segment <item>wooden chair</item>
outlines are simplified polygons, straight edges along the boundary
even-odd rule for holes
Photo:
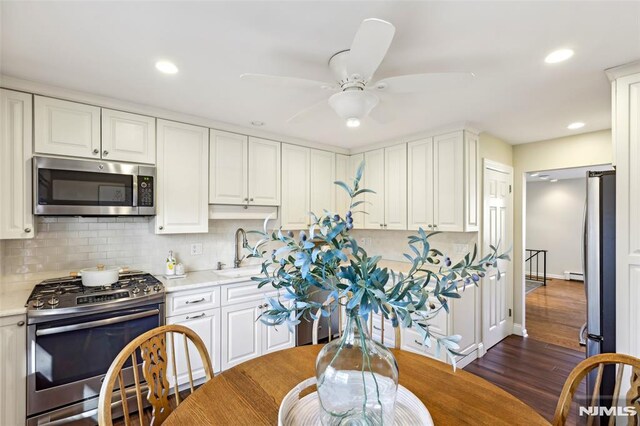
[[[178,375],[176,367],[176,337],[182,335],[183,343],[191,394],[194,390],[193,375],[189,353],[189,340],[194,345],[198,352],[204,368],[206,380],[210,380],[213,376],[213,369],[210,357],[202,339],[192,329],[179,325],[165,325],[146,332],[129,343],[118,355],[111,365],[104,379],[100,393],[98,407],[98,420],[100,426],[112,426],[112,404],[115,391],[119,389],[120,401],[124,415],[125,425],[129,426],[131,422],[124,382],[123,366],[130,359],[133,366],[138,365],[138,355],[142,358],[142,373],[146,386],[142,384],[138,367],[132,369],[133,373],[139,420],[143,426],[143,387],[149,387],[145,397],[151,406],[151,425],[159,425],[168,417],[172,410],[169,399],[170,387],[168,380],[168,368],[167,339],[171,336],[170,347],[176,404],[180,404],[180,396],[178,386]]]
[[[638,419],[640,415],[640,359],[625,354],[607,353],[590,357],[581,362],[572,370],[563,387],[556,409],[552,425],[564,425],[569,414],[574,394],[580,384],[592,370],[597,369],[597,374],[593,396],[590,402],[590,406],[598,406],[599,390],[603,375],[605,365],[617,364],[617,371],[614,392],[612,400],[614,404],[618,400],[625,366],[631,366],[631,386],[624,401],[620,401],[618,405],[635,407],[637,415],[629,418],[629,425],[638,425]],[[587,425],[593,425],[594,416],[589,416]],[[613,425],[615,416],[610,416],[608,425]]]

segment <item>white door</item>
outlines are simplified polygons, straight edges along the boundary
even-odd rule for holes
[[[349,187],[353,187],[353,181],[356,175],[358,167],[364,160],[364,154],[357,154],[349,156],[349,164],[346,184],[347,183]],[[365,206],[363,203],[353,209],[353,225],[355,229],[363,229],[365,225]],[[366,177],[363,173],[360,183],[360,189],[368,187]],[[355,200],[355,202],[360,201],[364,201],[365,199],[364,195],[360,195]]]
[[[284,324],[277,326],[269,326],[261,324],[263,328],[262,343],[262,350],[261,355],[288,348],[291,348],[295,346],[295,333],[290,332],[286,324]],[[284,306],[290,307],[291,306],[290,302]]]
[[[349,169],[350,171],[350,161],[349,156],[340,154],[335,154],[335,181],[341,181],[350,186],[352,184]],[[335,194],[335,210],[342,217],[344,217],[349,207],[349,197],[346,191],[340,186],[333,184],[333,190]]]
[[[222,347],[221,362],[222,370],[225,370],[250,359],[260,356],[261,352],[261,343],[264,325],[257,319],[261,313],[261,305],[260,301],[253,301],[236,305],[221,307],[222,322]]]
[[[248,136],[214,130],[210,130],[209,192],[209,204],[248,204]]]
[[[36,95],[34,99],[34,149],[37,153],[100,159],[100,108],[89,105],[44,97]]]
[[[433,188],[433,138],[426,138],[428,139],[419,140],[408,144],[408,181],[407,185],[408,189],[408,229],[415,230],[422,228],[427,231],[433,230],[433,214],[434,208],[433,203],[434,199]]]
[[[274,206],[279,206],[281,199],[281,188],[280,184],[281,176],[281,143],[267,140],[249,137],[248,187],[249,205]]]
[[[281,224],[284,229],[290,229],[297,230],[307,228],[310,222],[309,212],[310,200],[309,189],[310,191],[310,149],[294,145],[282,144],[282,193]]]
[[[195,332],[203,341],[211,360],[215,372],[221,371],[220,360],[220,309],[212,309],[205,311],[167,318],[167,324],[178,324],[189,328]],[[174,345],[176,360],[176,365],[178,384],[181,385],[189,383],[188,368],[187,360],[183,336],[171,333],[172,337],[175,338]],[[191,367],[192,375],[194,381],[205,377],[204,365],[198,351],[193,343],[187,339],[188,343],[189,359]],[[173,362],[170,360],[168,378],[171,386],[174,386],[173,373]],[[171,358],[171,351],[169,350],[168,357]],[[168,341],[166,346],[170,348]]]
[[[490,252],[490,244],[498,248],[499,252],[503,252],[511,246],[512,236],[512,202],[510,190],[512,183],[512,169],[507,166],[491,163],[485,160],[484,171],[484,201],[483,236],[482,251],[484,255]],[[488,273],[482,280],[480,287],[482,294],[482,318],[483,342],[485,351],[513,332],[513,319],[511,315],[512,303],[513,281],[510,262],[500,260],[497,268],[490,268]]]
[[[209,146],[208,135],[208,129],[176,122],[162,120],[158,120],[157,136],[158,160],[156,173],[158,182],[157,206],[155,220],[155,232],[159,234],[208,232],[208,150]]]
[[[0,425],[24,425],[26,416],[27,348],[27,333],[24,314],[0,318]]]
[[[156,163],[156,125],[154,117],[145,116],[107,109],[102,109],[102,158],[108,160],[152,164]]]
[[[364,173],[366,184],[366,188],[375,191],[375,193],[366,193],[364,198],[366,202],[364,208],[367,213],[364,217],[364,228],[369,229],[384,229],[384,205],[385,195],[384,191],[385,187],[384,183],[385,177],[384,169],[385,165],[384,156],[384,149],[379,149],[364,153],[365,165]]]
[[[32,95],[24,93],[0,89],[0,239],[20,239],[33,238],[35,232],[33,220],[31,152],[32,148]]]
[[[407,144],[401,144],[389,148],[385,148],[384,159],[385,157],[385,174],[384,185],[385,203],[384,214],[385,220],[384,225],[384,229],[407,230]]]
[[[335,190],[336,185],[334,183],[336,179],[335,166],[335,154],[330,152],[312,149],[310,153],[310,211],[320,217],[324,211],[334,212],[336,203]]]
[[[451,232],[464,232],[464,148],[463,131],[434,137],[434,159],[433,163],[434,171],[434,229],[438,231]]]

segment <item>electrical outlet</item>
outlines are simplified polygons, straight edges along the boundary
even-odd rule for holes
[[[371,245],[371,238],[369,237],[361,237],[359,241],[360,245],[367,246]]]
[[[201,243],[197,243],[195,244],[191,244],[191,249],[190,251],[191,255],[202,255],[203,251],[203,246]]]

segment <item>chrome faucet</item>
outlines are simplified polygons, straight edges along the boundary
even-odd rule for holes
[[[239,244],[239,235],[242,235],[242,247],[245,248],[248,246],[248,243],[245,230],[242,228],[238,228],[235,233],[235,249],[234,268],[239,268],[241,263],[245,256],[240,257]]]

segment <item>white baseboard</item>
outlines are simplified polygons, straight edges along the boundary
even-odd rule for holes
[[[518,335],[524,337],[528,337],[527,331],[526,330],[521,324],[515,323],[513,325],[513,334]]]
[[[483,357],[486,353],[487,352],[485,348],[483,343],[482,342],[478,344],[477,350],[477,354],[478,358],[479,358]]]
[[[479,357],[478,352],[478,348],[475,348],[477,349],[470,351],[467,355],[462,358],[458,359],[456,362],[456,368],[461,369],[463,368]]]

